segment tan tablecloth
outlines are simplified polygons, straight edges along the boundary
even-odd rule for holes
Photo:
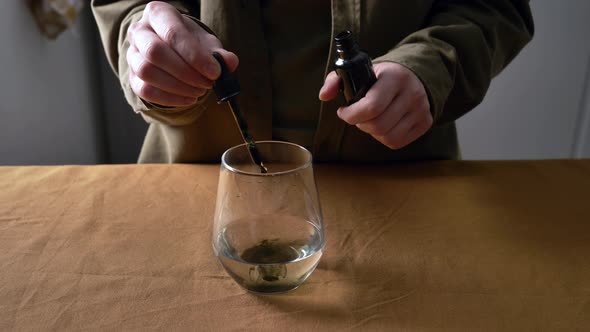
[[[301,288],[285,295],[257,296],[244,291],[229,278],[211,252],[211,230],[218,171],[218,166],[182,165],[81,166],[53,167],[0,167],[0,330],[196,330],[200,331],[235,330],[287,331],[294,330],[403,330],[418,331],[435,329],[535,331],[540,330],[590,330],[590,161],[538,161],[532,162],[443,162],[389,166],[316,166],[328,238],[327,250],[317,270]]]

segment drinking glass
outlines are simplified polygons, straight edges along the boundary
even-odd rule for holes
[[[296,288],[304,282],[317,266],[325,246],[325,232],[322,219],[322,214],[312,166],[312,157],[310,152],[301,146],[291,143],[276,141],[261,141],[256,143],[268,172],[262,174],[259,167],[251,161],[246,144],[232,147],[223,154],[222,158],[214,219],[213,240],[214,252],[229,275],[240,285],[250,291],[260,293],[275,293],[288,291]]]

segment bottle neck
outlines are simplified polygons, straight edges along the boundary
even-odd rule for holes
[[[339,34],[335,37],[335,41],[336,51],[340,59],[346,59],[354,57],[359,52],[359,48],[350,31],[344,31]]]
[[[338,58],[343,59],[343,60],[352,58],[359,53],[359,49],[355,44],[354,47],[348,48],[341,48],[337,46],[336,50]]]

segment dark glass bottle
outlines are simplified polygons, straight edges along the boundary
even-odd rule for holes
[[[349,105],[354,103],[362,98],[376,81],[376,77],[372,67],[372,63],[368,54],[359,49],[358,45],[354,39],[351,31],[345,31],[338,34],[334,39],[336,47],[337,57],[335,63],[335,68],[337,73],[341,80],[341,87],[346,101]]]

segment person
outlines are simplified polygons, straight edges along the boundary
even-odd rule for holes
[[[351,162],[377,162],[432,159],[456,159],[460,157],[455,121],[482,101],[493,77],[502,71],[532,38],[535,29],[528,0],[464,1],[454,0],[408,1],[335,0],[329,1],[221,0],[184,1],[92,0],[92,7],[108,59],[120,82],[129,105],[150,123],[139,158],[142,163],[162,162],[173,163],[219,162],[221,154],[228,148],[241,143],[240,134],[229,110],[210,91],[221,71],[211,54],[219,51],[230,70],[235,72],[242,88],[238,99],[255,140],[283,140],[297,143],[310,149],[316,161]],[[335,34],[346,30],[352,31],[361,48],[372,57],[377,80],[364,98],[347,107],[339,90],[339,79],[332,69],[335,57],[332,41]]]

